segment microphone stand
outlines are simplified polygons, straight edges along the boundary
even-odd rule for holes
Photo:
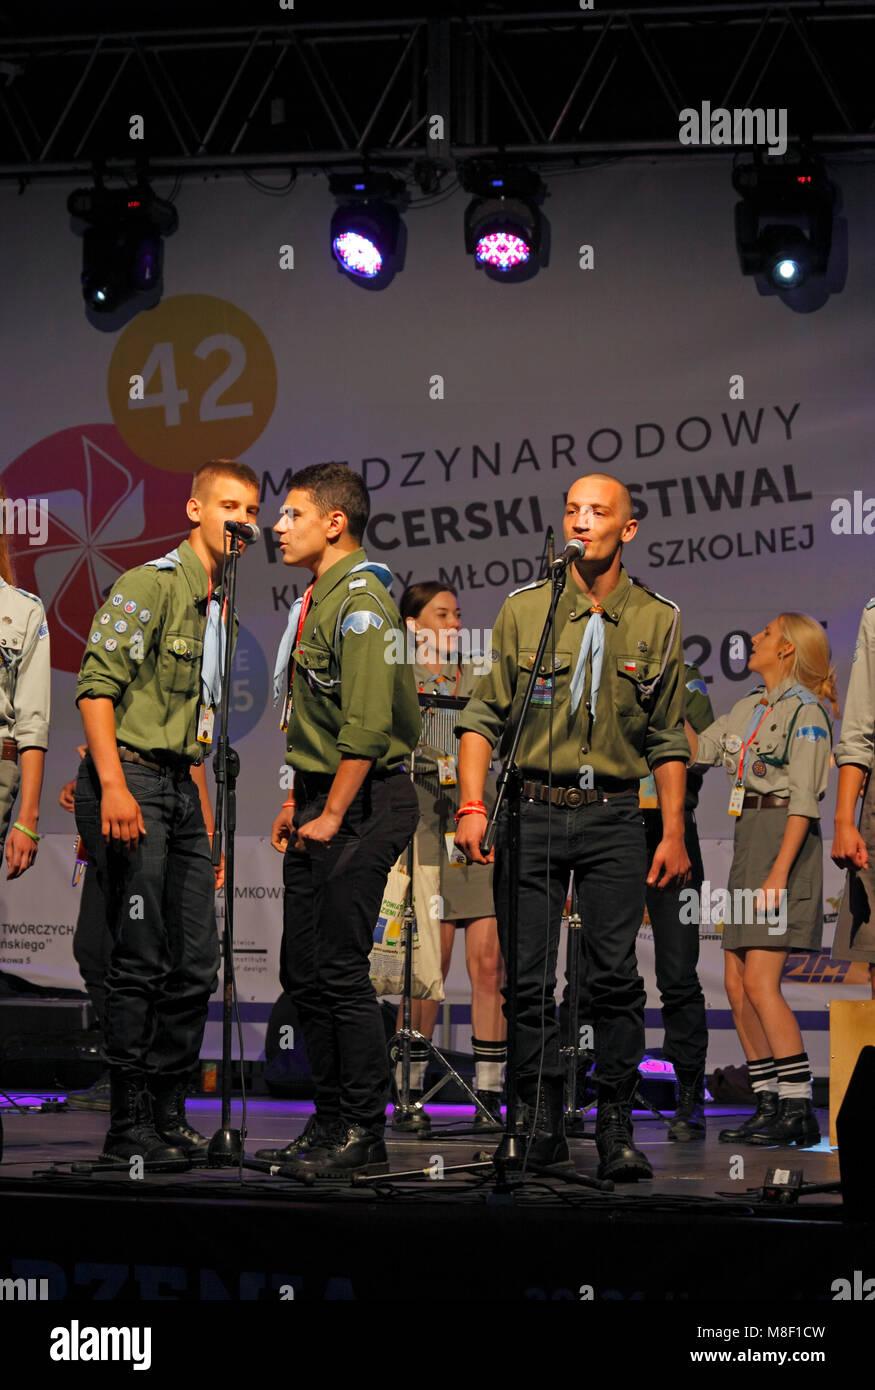
[[[245,1159],[243,1152],[243,1131],[231,1127],[232,1013],[235,991],[233,952],[236,810],[236,784],[240,769],[239,755],[230,745],[228,730],[237,572],[240,544],[238,535],[230,531],[230,547],[225,559],[222,584],[223,600],[228,613],[220,706],[221,725],[214,756],[214,774],[216,782],[215,823],[212,846],[212,863],[215,868],[221,863],[223,833],[226,843],[225,860],[223,948],[221,1125],[210,1140],[207,1159],[209,1168],[245,1167],[258,1171],[269,1171],[270,1166],[259,1160]],[[245,1113],[245,1085],[241,1045],[241,1084],[244,1089],[244,1117]]]

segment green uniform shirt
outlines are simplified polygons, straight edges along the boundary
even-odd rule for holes
[[[201,699],[201,666],[206,625],[208,574],[187,540],[178,545],[179,564],[168,570],[145,564],[120,575],[108,600],[96,613],[78,678],[76,699],[107,697],[114,702],[117,741],[146,756],[170,753],[200,765],[208,746],[196,741],[197,723]]]
[[[724,763],[730,778],[730,787],[736,783],[741,745],[747,738],[753,711],[763,704],[763,713],[772,706],[758,727],[744,756],[743,784],[749,791],[788,797],[788,813],[818,819],[820,802],[826,788],[830,764],[831,728],[829,717],[812,692],[801,686],[802,695],[790,692],[797,683],[791,676],[767,692],[762,685],[735,704],[729,714],[721,716],[699,734],[696,764],[709,766]]]
[[[867,602],[862,615],[852,663],[842,722],[841,737],[835,751],[836,765],[853,764],[871,770],[875,761],[875,596]]]
[[[549,675],[549,644],[518,754],[519,767],[527,777],[546,780],[552,696],[552,772],[557,782],[576,783],[582,766],[591,766],[595,779],[640,779],[659,762],[668,759],[688,761],[689,749],[684,731],[684,669],[679,621],[671,637],[676,608],[632,582],[622,567],[618,584],[603,602],[605,642],[595,721],[590,715],[591,661],[587,662],[585,689],[576,711],[572,714],[570,686],[592,604],[568,574],[556,615],[554,676]],[[520,708],[550,601],[550,581],[542,581],[511,594],[502,607],[493,630],[492,670],[481,678],[458,723],[456,731],[481,733],[504,756],[511,726]],[[666,666],[649,702],[638,688],[656,677],[665,656]]]
[[[378,577],[369,570],[350,571],[368,561],[363,549],[358,549],[330,567],[315,583],[299,642],[294,651],[292,709],[288,724],[286,761],[298,771],[334,774],[342,756],[374,759],[376,772],[396,770],[409,755],[420,735],[420,715],[412,667],[404,658],[404,629],[396,606]]]

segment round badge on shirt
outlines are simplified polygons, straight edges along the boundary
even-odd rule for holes
[[[761,778],[765,776],[767,770],[766,765],[762,759],[757,758],[752,764],[751,770],[754,775]]]

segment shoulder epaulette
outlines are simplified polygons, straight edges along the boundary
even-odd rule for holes
[[[800,701],[803,704],[819,703],[817,696],[810,689],[799,683],[790,687],[780,699],[786,698],[791,695],[795,695]]]
[[[508,598],[513,597],[522,592],[539,587],[549,581],[548,577],[535,581],[533,581],[514,590],[508,595]]]
[[[634,585],[666,605],[670,606],[679,612],[678,605],[672,600],[660,594],[646,585],[636,578],[629,581]]]
[[[37,595],[17,586],[15,586],[17,592],[41,605],[42,601]]]

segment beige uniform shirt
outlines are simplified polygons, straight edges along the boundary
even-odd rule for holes
[[[736,783],[742,746],[753,735],[743,759],[743,785],[751,792],[788,797],[788,813],[819,820],[818,804],[827,785],[831,745],[831,725],[827,714],[811,691],[788,678],[768,692],[762,685],[736,703],[727,715],[723,715],[698,735],[696,766],[715,766],[723,762],[729,775],[730,787]],[[766,716],[759,722],[760,713]]]
[[[44,607],[36,596],[7,584],[0,578],[0,738],[15,738],[20,751],[30,748],[47,749],[50,711],[50,642]]]
[[[851,670],[841,729],[841,737],[835,749],[835,761],[837,765],[854,764],[870,770],[875,760],[875,596],[869,600],[862,614]]]

